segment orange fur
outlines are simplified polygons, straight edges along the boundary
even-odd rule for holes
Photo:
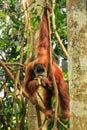
[[[46,109],[47,110],[46,113],[47,113],[48,110],[48,113],[52,114],[51,113],[50,111],[52,108],[52,104],[51,100],[54,92],[54,89],[52,85],[52,80],[50,72],[47,70],[49,69],[50,57],[49,52],[50,54],[49,35],[48,20],[47,17],[47,9],[46,7],[43,15],[42,18],[40,25],[40,29],[39,42],[37,52],[37,58],[35,60],[28,64],[28,65],[26,69],[25,76],[25,86],[26,90],[28,93],[31,99],[31,102],[34,103],[35,103],[36,99],[36,93],[39,86],[36,85],[36,81],[37,82],[34,78],[35,78],[34,69],[37,64],[43,64],[47,71],[47,75],[46,79],[47,78],[44,82],[46,83],[44,84],[45,83],[41,84],[45,87],[46,92],[45,90],[44,98],[44,102]],[[58,87],[60,103],[61,105],[61,113],[62,113],[64,118],[69,118],[69,102],[68,89],[67,85],[64,80],[62,73],[58,66],[55,62],[53,62],[52,67],[53,71],[56,81]],[[50,114],[46,114],[47,115],[49,115]]]

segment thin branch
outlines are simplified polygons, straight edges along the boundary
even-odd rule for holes
[[[22,67],[26,67],[22,64],[20,63],[15,63],[5,62],[5,65],[17,65]]]
[[[27,29],[28,36],[27,40],[28,39],[27,43],[28,41],[30,48],[28,51],[27,57],[25,63],[23,64],[27,65],[31,59],[31,55],[30,54],[34,55],[33,52],[33,47],[34,49],[33,44],[32,32],[33,34],[32,29],[30,22],[30,14],[29,10],[25,10],[26,9],[28,8],[29,4],[29,2],[27,0],[25,5],[24,0],[22,0],[23,6],[25,11],[25,20],[26,24],[25,28]]]
[[[30,8],[33,3],[32,1],[24,10],[16,14],[20,14],[23,13],[29,9],[29,6]]]
[[[15,82],[15,93],[14,98],[16,99],[16,96],[18,86],[20,82],[20,68],[17,72]],[[24,47],[24,38],[21,43],[20,56],[20,63],[21,65],[23,61],[23,57]],[[16,126],[19,130],[20,127],[18,117],[16,113],[16,118],[17,126]],[[23,101],[22,93],[21,92],[20,96],[22,100]],[[17,109],[16,102],[16,100],[15,101],[15,109]],[[24,122],[23,118],[24,119],[23,117],[21,121]],[[20,90],[22,89],[21,87]],[[22,102],[22,103],[23,103],[24,102]],[[15,112],[16,112],[16,111],[15,110]]]
[[[6,85],[5,83],[3,87],[4,89],[4,93],[7,95],[12,96],[14,95],[10,93],[7,86]],[[5,96],[5,95],[4,94],[4,96]]]
[[[24,100],[24,98],[22,98],[22,118],[20,124],[20,130],[24,130],[24,124],[26,111],[27,99]]]
[[[62,128],[65,128],[67,130],[71,130],[65,126],[59,119],[57,119],[58,123],[62,126],[64,127]]]
[[[45,125],[46,121],[46,118],[45,118],[42,125],[40,126],[38,130],[42,130],[44,125]]]
[[[15,84],[15,80],[14,76],[11,72],[6,66],[4,62],[0,60],[0,64],[4,69],[7,73],[8,75]],[[30,99],[29,95],[28,94],[23,88],[19,82],[17,86],[20,91],[20,88],[22,88],[22,90],[21,90],[24,95],[29,99]],[[20,87],[19,87],[19,86],[20,86]]]
[[[21,43],[20,56],[20,63],[21,65],[23,61],[23,57],[24,47],[24,38]],[[20,68],[17,72],[16,77],[17,77],[16,80],[17,84],[18,84],[20,77]]]
[[[7,81],[7,77],[6,77],[3,83],[0,88],[0,92],[2,88],[3,88]]]
[[[47,17],[48,15],[49,28],[49,35],[50,39],[49,37],[50,41],[50,69],[52,76],[52,80],[54,88],[56,100],[55,111],[54,124],[53,130],[57,130],[56,123],[57,125],[57,121],[58,107],[58,91],[56,82],[52,69],[52,50],[51,39],[51,35],[50,24],[50,20],[49,11],[46,13],[48,13]],[[48,0],[45,1],[48,2]]]
[[[38,91],[37,93],[38,97],[39,97],[43,104],[44,106],[44,102],[40,94],[39,93]]]
[[[20,70],[18,70],[16,74],[15,82],[14,93],[14,106],[16,119],[16,125],[17,123],[16,128],[16,129],[20,129],[18,128],[20,127],[18,117],[16,111],[17,110],[16,99],[17,90],[20,82]],[[20,56],[20,63],[21,65],[23,61],[23,57],[24,47],[24,38],[21,43]],[[21,95],[22,100],[23,102],[23,99]],[[25,122],[23,120],[21,121]],[[20,89],[22,89],[21,87]],[[25,118],[21,118],[23,119]]]
[[[19,126],[19,122],[18,117],[16,111],[17,111],[16,100],[17,88],[17,75],[14,82],[15,84],[14,88],[13,101],[13,110],[15,111],[16,123],[16,128],[14,129],[18,130],[16,129],[20,127],[17,126]]]
[[[12,73],[6,66],[4,62],[0,60],[0,64],[4,69],[7,73],[10,78],[14,81],[15,81],[14,75]]]
[[[35,106],[36,110],[38,123],[38,127],[41,127],[41,117],[39,105],[38,104]]]
[[[61,40],[59,35],[56,29],[55,18],[54,10],[55,8],[55,4],[56,4],[55,0],[52,0],[53,9],[52,14],[52,23],[54,32],[59,43],[61,47],[67,58],[69,57],[68,54],[68,53],[65,48],[62,42],[62,40]]]

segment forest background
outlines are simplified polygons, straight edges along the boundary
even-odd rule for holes
[[[35,57],[35,49],[38,42],[39,28],[39,24],[42,14],[45,3],[44,1],[36,0],[21,0],[23,1],[17,0],[1,0],[0,3],[0,130],[30,130],[30,120],[29,113],[31,109],[30,108],[28,98],[27,100],[25,91],[23,91],[24,87],[24,83],[25,69],[26,66],[29,61],[34,59]],[[59,40],[55,34],[55,31],[53,27],[52,16],[53,15],[50,15],[51,39],[53,50],[53,57],[55,60],[60,66],[63,71],[64,76],[66,81],[68,82],[68,76],[67,67],[68,57],[67,53],[63,50],[60,44],[61,41],[66,49],[67,49],[67,16],[66,1],[64,0],[56,0],[55,3],[55,10],[54,8],[55,20],[56,30],[58,34],[59,38]],[[47,130],[51,130],[52,126],[53,126],[53,122],[50,122]],[[87,3],[86,4],[84,0],[82,5],[82,2],[80,7],[84,10],[83,7],[84,5],[84,8]],[[64,130],[64,128],[60,126],[59,126],[61,130]],[[69,122],[68,121],[65,125],[69,126]],[[74,7],[76,3],[72,2],[73,6]],[[76,27],[76,24],[72,24],[73,27]],[[80,63],[84,66],[84,61]],[[72,58],[74,56],[74,52],[73,50],[73,54]],[[73,34],[72,37],[69,37],[73,39]],[[81,40],[82,36],[81,38],[80,36],[80,42]],[[77,16],[79,16],[78,13]],[[78,18],[77,21],[79,21]],[[86,104],[85,101],[84,104]],[[72,17],[74,16],[73,14]],[[75,39],[76,40],[79,38]],[[75,84],[76,85],[79,83]],[[82,94],[81,92],[80,95]]]

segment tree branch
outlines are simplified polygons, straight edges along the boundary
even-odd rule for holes
[[[20,63],[14,63],[6,62],[3,64],[8,65],[17,65],[22,67],[26,67],[22,64]]]
[[[55,4],[56,4],[55,0],[52,0],[53,9],[52,14],[52,23],[54,32],[59,43],[61,47],[67,58],[69,57],[68,54],[68,53],[65,48],[62,42],[62,40],[61,40],[59,35],[56,29],[55,18],[54,10],[55,8]]]
[[[15,80],[14,75],[12,73],[6,66],[4,62],[0,60],[0,64],[4,69],[7,73],[10,78],[11,78],[14,83]]]
[[[56,127],[57,121],[58,107],[58,91],[56,82],[52,69],[52,60],[53,62],[52,57],[52,51],[51,38],[51,34],[50,25],[50,21],[49,10],[47,13],[49,14],[47,14],[49,26],[49,35],[50,39],[49,37],[50,43],[50,69],[52,77],[52,80],[54,88],[56,100],[55,110],[54,121],[54,125],[53,130],[57,130],[57,125]],[[48,0],[45,1],[48,2]]]

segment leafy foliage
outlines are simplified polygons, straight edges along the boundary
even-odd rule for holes
[[[56,27],[58,28],[56,28],[60,37],[63,42],[65,47],[67,48],[67,43],[66,45],[67,37],[67,33],[66,28],[67,30],[66,17],[66,1],[64,0],[65,1],[60,0],[56,0],[55,11],[55,15],[56,21],[55,19],[56,23]],[[56,46],[54,50],[57,55],[62,55],[60,56],[65,57],[63,53],[63,51],[58,43],[58,42],[53,31],[52,32],[52,38],[53,44],[57,45]]]

